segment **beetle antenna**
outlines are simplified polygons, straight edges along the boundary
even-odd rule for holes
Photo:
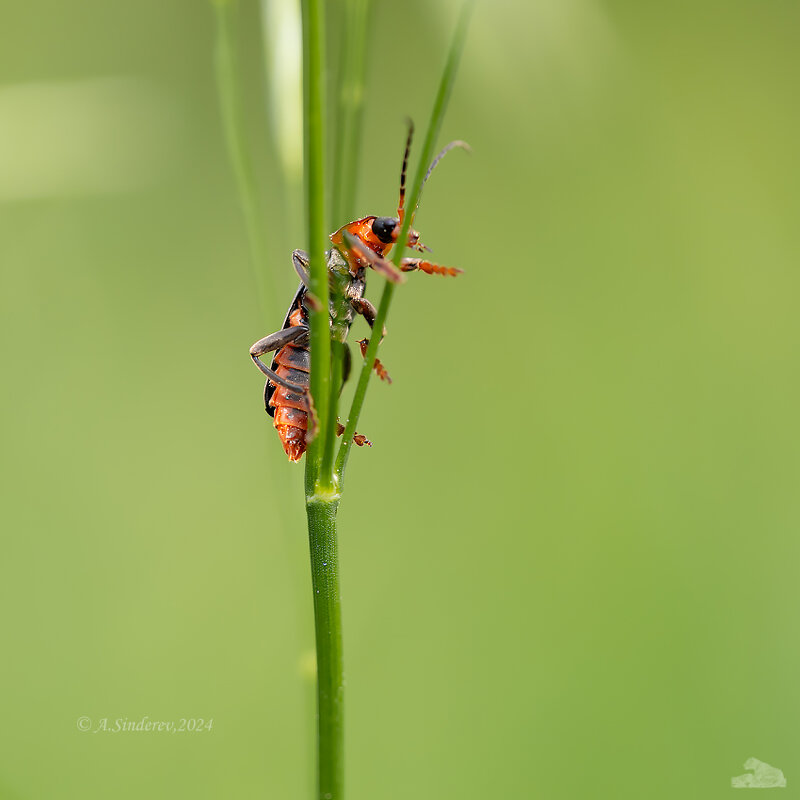
[[[408,131],[404,155],[403,158],[400,179],[400,184],[398,208],[398,217],[402,225],[404,217],[405,209],[406,179],[409,156],[414,130],[413,120],[407,118]]]
[[[420,189],[420,193],[415,210],[415,214],[419,207],[419,203],[421,199],[422,189],[437,165],[449,151],[455,148],[460,148],[471,154],[472,149],[465,141],[459,140],[454,140],[447,144],[436,156],[431,163],[425,175]]]

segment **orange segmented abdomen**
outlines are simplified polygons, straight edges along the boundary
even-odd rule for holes
[[[276,385],[268,404],[275,409],[274,418],[274,425],[281,439],[285,451],[290,461],[298,462],[306,450],[306,433],[308,426],[308,402],[305,395],[280,385]],[[308,349],[290,344],[283,347],[276,355],[272,366],[281,377],[294,384],[307,388],[309,384],[310,357]]]

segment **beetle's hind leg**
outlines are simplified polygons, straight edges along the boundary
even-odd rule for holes
[[[356,312],[362,315],[372,329],[378,312],[370,301],[365,298],[355,298],[351,302]],[[379,378],[391,384],[392,380],[382,363],[376,358],[374,365],[374,369]],[[367,348],[369,344],[369,338],[364,338],[358,342],[362,353],[362,357],[366,357]],[[386,333],[385,326],[381,338],[381,342]]]
[[[308,429],[306,435],[306,442],[312,441],[318,429],[318,418],[311,394],[308,387],[289,381],[267,366],[260,360],[259,356],[278,350],[289,344],[298,342],[310,332],[306,326],[292,326],[265,337],[252,345],[249,352],[254,362],[258,368],[271,382],[299,395],[304,399],[308,416]]]
[[[252,345],[249,352],[252,359],[260,371],[272,381],[293,391],[304,392],[304,388],[288,381],[269,368],[260,360],[259,356],[279,350],[286,345],[297,341],[304,335],[308,335],[308,328],[301,326],[292,326],[263,338]]]

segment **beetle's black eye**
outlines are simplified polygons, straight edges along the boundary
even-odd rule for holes
[[[397,224],[397,219],[386,217],[377,217],[372,224],[372,230],[381,242],[387,244],[393,242],[393,233]]]

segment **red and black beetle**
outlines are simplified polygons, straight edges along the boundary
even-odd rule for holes
[[[400,233],[405,212],[406,173],[413,131],[410,125],[401,169],[399,203],[396,217],[367,216],[349,223],[330,235],[333,246],[326,254],[331,291],[330,310],[331,338],[344,344],[356,314],[361,314],[372,328],[377,312],[373,304],[364,297],[367,266],[397,284],[405,279],[402,273],[418,270],[431,274],[454,276],[460,273],[461,269],[441,266],[420,258],[402,258],[399,270],[385,258]],[[274,419],[274,423],[290,461],[297,462],[302,458],[315,423],[309,388],[310,357],[309,340],[309,308],[313,300],[308,291],[308,254],[296,249],[292,255],[292,262],[302,281],[291,303],[281,330],[258,341],[250,348],[250,354],[257,367],[267,378],[264,393],[266,410]],[[425,176],[423,185],[440,159],[453,147],[467,147],[463,142],[455,141],[447,145],[432,162]],[[428,249],[421,243],[419,233],[410,228],[406,245],[421,252]],[[374,368],[381,379],[391,382],[388,373],[377,359]],[[362,434],[355,434],[353,441],[360,446],[371,444]],[[276,351],[269,368],[258,357]],[[344,378],[349,371],[349,349],[345,346]],[[359,342],[363,357],[370,341],[365,338]],[[341,435],[345,428],[338,424],[337,435]]]

